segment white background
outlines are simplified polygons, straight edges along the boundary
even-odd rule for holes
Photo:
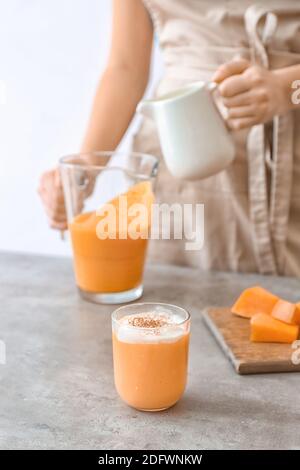
[[[60,156],[78,151],[83,137],[95,88],[105,64],[110,42],[111,18],[111,0],[0,0],[0,203],[0,250],[7,250],[65,255],[70,253],[69,243],[61,241],[58,233],[48,228],[47,221],[36,191],[41,172],[54,166]],[[157,49],[154,58],[155,68],[151,83],[156,81],[161,72],[161,62]],[[130,139],[130,131],[123,144],[127,146]]]

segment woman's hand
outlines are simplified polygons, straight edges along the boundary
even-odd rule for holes
[[[289,100],[280,70],[270,71],[258,65],[252,65],[247,60],[241,59],[224,64],[220,67],[213,76],[212,80],[219,84],[219,91],[224,104],[228,111],[228,116],[227,121],[230,128],[234,130],[238,130],[250,127],[254,125],[268,122],[276,115],[284,114],[290,107]]]
[[[67,230],[67,219],[66,215],[63,191],[60,176],[58,169],[54,169],[46,172],[42,174],[39,185],[38,192],[40,196],[49,220],[49,223],[52,228],[59,230]]]

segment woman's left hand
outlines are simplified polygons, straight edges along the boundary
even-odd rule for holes
[[[287,111],[288,107],[286,93],[280,75],[275,71],[270,71],[258,65],[252,65],[247,60],[241,59],[232,61],[221,66],[213,76],[212,80],[219,84],[219,91],[224,104],[228,111],[227,123],[231,129],[238,130],[250,127],[254,125],[268,122],[276,115],[280,115]]]

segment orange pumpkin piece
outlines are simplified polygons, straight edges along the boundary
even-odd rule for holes
[[[279,320],[288,324],[296,325],[300,325],[300,305],[298,304],[294,304],[290,302],[280,299],[279,299],[277,303],[275,305],[272,311],[271,315],[278,320]]]
[[[233,306],[231,310],[234,314],[247,318],[251,318],[254,314],[261,313],[271,314],[272,311],[279,298],[270,292],[263,288],[259,286],[254,286],[243,291],[242,293]]]
[[[291,343],[298,338],[299,331],[299,327],[296,325],[289,325],[278,320],[267,314],[263,313],[258,313],[252,317],[250,322],[251,326],[251,333],[250,340],[253,342],[266,342],[287,343]]]

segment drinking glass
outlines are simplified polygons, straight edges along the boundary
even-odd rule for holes
[[[190,314],[185,310],[177,306],[163,303],[135,303],[118,308],[112,314],[112,329],[114,376],[117,392],[124,402],[137,409],[144,411],[161,411],[174,405],[180,398],[184,392],[187,379],[189,341],[190,333]]]
[[[156,157],[146,154],[127,152],[94,152],[83,154],[77,154],[64,157],[60,160],[60,170],[62,178],[68,222],[72,244],[76,283],[80,293],[84,299],[98,303],[121,303],[137,300],[143,293],[143,274],[148,240],[146,234],[150,232],[151,217],[145,223],[144,232],[139,234],[134,239],[126,225],[129,220],[127,213],[122,205],[122,195],[128,205],[135,203],[150,208],[154,190],[154,181],[157,173],[158,161]],[[111,213],[115,218],[106,219]],[[115,224],[111,229],[110,221]],[[106,231],[107,224],[110,228]]]

